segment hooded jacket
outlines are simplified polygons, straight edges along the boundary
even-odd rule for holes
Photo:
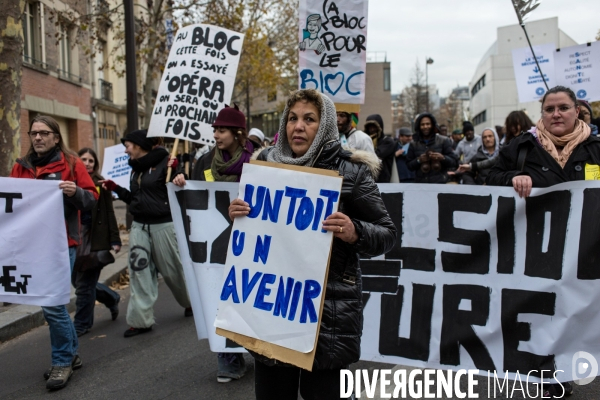
[[[416,172],[415,183],[446,183],[448,179],[447,171],[451,168],[456,168],[458,159],[452,147],[452,139],[442,136],[437,133],[430,135],[430,139],[424,140],[420,127],[421,120],[425,117],[429,117],[432,122],[432,129],[435,133],[437,129],[437,122],[434,116],[427,113],[418,116],[415,122],[415,133],[407,155],[407,164],[409,169]],[[436,171],[432,170],[425,174],[421,169],[421,165],[419,161],[419,157],[428,151],[437,152],[443,155],[445,159],[440,162],[441,166],[441,171]]]
[[[75,182],[77,186],[75,194],[71,197],[63,195],[64,203],[64,213],[69,247],[80,245],[80,234],[79,211],[84,211],[91,210],[94,206],[98,197],[98,193],[92,179],[88,173],[81,160],[77,157],[73,156],[73,166],[72,171],[67,162],[63,152],[56,150],[55,154],[45,166],[34,167],[27,158],[19,158],[13,167],[9,177],[47,180],[66,181],[71,181]]]
[[[395,157],[396,143],[394,139],[384,134],[384,125],[382,117],[378,114],[374,114],[367,117],[365,124],[365,131],[373,139],[373,143],[377,157],[382,161],[382,165],[380,173],[376,180],[377,183],[390,183]],[[369,134],[369,126],[375,126],[378,132],[374,135]]]

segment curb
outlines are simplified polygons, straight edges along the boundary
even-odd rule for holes
[[[44,324],[45,320],[40,306],[24,305],[19,305],[0,313],[0,343],[5,342]],[[109,286],[112,281],[118,280],[120,274],[127,269],[129,247],[125,244],[121,249],[120,253],[116,255],[114,263],[103,268],[100,277],[99,282]],[[70,301],[66,306],[69,313],[74,312],[76,307],[76,297],[72,286],[71,291]]]

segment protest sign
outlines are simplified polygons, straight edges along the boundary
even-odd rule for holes
[[[594,42],[592,43],[568,47],[557,50],[554,56],[555,60],[557,84],[568,87],[574,91],[579,100],[593,101],[600,100],[600,42]]]
[[[597,339],[600,321],[596,306],[600,303],[598,256],[600,229],[596,219],[600,212],[600,183],[587,181],[566,183],[545,189],[533,189],[531,198],[520,199],[512,188],[477,186],[388,184],[379,184],[386,207],[398,229],[398,239],[394,248],[384,256],[361,261],[364,311],[364,325],[361,349],[361,360],[444,369],[479,369],[482,375],[493,369],[500,375],[512,377],[517,370],[522,373],[552,369],[561,382],[575,378],[574,355],[585,351],[600,361],[600,346]],[[225,266],[226,241],[231,230],[221,231],[222,224],[203,237],[220,237],[213,242],[203,243],[209,249],[212,265],[223,273]],[[212,210],[225,220],[230,199],[228,195],[210,198]],[[187,212],[191,229],[211,230],[212,222],[203,223],[208,216]],[[199,291],[213,291],[202,298],[218,299],[222,291],[215,284],[205,285],[197,278]],[[199,245],[188,235],[183,238],[177,234],[183,255]],[[209,190],[225,184],[201,183]],[[218,351],[225,350],[225,341],[220,339]],[[184,202],[171,201],[172,206],[186,206]],[[543,375],[547,381],[553,375],[547,372]]]
[[[216,118],[219,111],[230,102],[235,81],[244,35],[227,29],[205,24],[196,24],[179,29],[175,37],[159,87],[148,131],[148,136],[158,136],[182,139],[204,144],[214,144],[212,124]]]
[[[45,306],[55,306],[67,304],[70,299],[71,273],[67,238],[64,217],[63,192],[58,187],[59,181],[45,181],[28,179],[0,178],[0,302]]]
[[[544,79],[542,77],[539,69],[529,47],[516,49],[512,49],[513,65],[518,92],[519,102],[523,103],[540,100],[547,90],[544,81],[545,80],[549,88],[556,86],[554,59],[554,55],[555,49],[553,44],[545,44],[533,47],[537,60],[544,75]]]
[[[299,89],[313,88],[325,94],[337,103],[363,104],[365,95],[366,50],[368,17],[368,0],[340,0],[336,1],[322,0],[300,0],[299,7]]]
[[[244,164],[239,196],[251,206],[249,217],[235,219],[229,247],[215,326],[222,329],[302,353],[311,353],[314,349],[319,328],[320,314],[333,234],[322,229],[322,221],[338,208],[342,180],[336,172],[314,169],[322,174],[300,171],[300,167],[275,168],[263,165]]]
[[[104,155],[101,175],[107,180],[112,180],[118,185],[129,190],[130,186],[130,178],[131,168],[128,163],[129,159],[129,155],[125,153],[125,147],[122,143],[117,145],[104,148]]]

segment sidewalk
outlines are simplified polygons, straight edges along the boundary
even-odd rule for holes
[[[0,311],[0,343],[20,335],[45,323],[41,307],[28,305],[17,305],[6,308],[4,311]],[[115,257],[115,263],[108,265],[102,269],[99,282],[109,285],[114,281],[118,281],[119,275],[127,269],[129,248],[128,245],[123,245],[120,251]],[[69,312],[75,312],[75,302],[76,298],[73,287],[71,287],[71,292],[70,303],[66,306]]]

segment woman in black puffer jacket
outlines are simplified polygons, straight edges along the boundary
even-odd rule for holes
[[[359,261],[360,255],[373,257],[388,252],[396,241],[396,229],[388,214],[373,178],[380,163],[374,154],[360,151],[350,152],[342,149],[338,139],[336,109],[330,100],[313,89],[298,91],[292,94],[283,113],[280,129],[281,135],[276,145],[263,151],[258,158],[268,161],[340,171],[343,181],[339,210],[324,221],[323,229],[333,232],[334,238],[322,317],[314,364],[310,372],[255,354],[255,380],[256,398],[260,400],[272,399],[283,400],[297,398],[298,389],[305,400],[340,398],[339,371],[360,359],[360,340],[363,322],[362,285]],[[231,219],[248,215],[250,208],[242,199],[235,199],[230,206],[229,213]]]

